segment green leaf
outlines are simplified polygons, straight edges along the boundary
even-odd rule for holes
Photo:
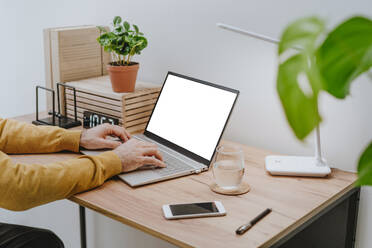
[[[101,26],[97,26],[98,30],[99,28],[100,33],[106,33],[107,31],[105,27]]]
[[[372,21],[363,17],[354,17],[347,20],[334,29],[327,37],[317,52],[317,63],[324,80],[324,87],[329,93],[338,98],[345,98],[349,93],[351,82],[361,74],[371,68],[372,64]]]
[[[103,34],[97,38],[98,43],[103,46],[105,46],[103,47],[107,46],[110,42],[109,34],[107,33],[105,33]]]
[[[131,43],[132,38],[128,36],[125,36],[124,38],[125,42],[129,43],[130,41]]]
[[[115,26],[120,25],[120,24],[122,21],[121,17],[119,16],[115,16],[113,20],[114,27]]]
[[[283,61],[279,66],[277,80],[277,90],[288,121],[297,138],[303,139],[318,125],[321,120],[318,110],[317,97],[322,85],[322,78],[316,66],[314,53],[316,49],[316,41],[324,29],[324,23],[320,19],[313,17],[308,18],[304,18],[294,22],[287,27],[283,33],[278,49],[278,54],[284,56],[287,51],[296,52]]]
[[[321,119],[318,112],[317,105],[317,95],[306,95],[300,87],[298,83],[298,78],[301,73],[303,73],[304,69],[307,65],[307,58],[300,54],[293,56],[280,65],[279,67],[277,79],[277,90],[283,107],[288,121],[298,139],[304,139],[320,121]]]
[[[123,35],[121,33],[124,31],[122,26],[117,26],[114,30],[114,32],[118,35]]]
[[[124,27],[127,32],[130,28],[130,25],[126,20],[123,24]]]
[[[144,37],[139,37],[139,39],[141,42],[141,43],[137,49],[136,52],[138,55],[140,52],[140,51],[147,47],[148,43],[147,39]]]
[[[294,49],[314,50],[314,46],[316,45],[316,41],[321,33],[324,31],[324,22],[320,19],[316,17],[311,17],[307,18],[300,19],[294,22],[287,27],[283,33],[279,45],[279,55],[286,51],[286,50],[296,48]]]
[[[368,147],[365,150],[360,158],[358,165],[358,179],[356,183],[356,186],[368,185],[372,185],[372,143],[370,143]]]
[[[134,24],[133,23],[133,27],[135,30],[136,34],[138,34],[139,30],[138,26]]]

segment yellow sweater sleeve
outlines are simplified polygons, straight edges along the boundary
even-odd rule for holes
[[[54,127],[40,127],[11,120],[0,120],[0,152],[0,207],[11,210],[20,211],[53,201],[66,198],[76,193],[90,189],[99,186],[107,179],[121,172],[121,164],[120,160],[116,154],[112,152],[106,152],[96,156],[82,156],[76,159],[46,165],[36,164],[25,164],[15,163],[4,153],[31,153],[54,152],[62,150],[78,151],[81,131],[69,131]]]
[[[48,126],[37,126],[30,124],[8,119],[0,119],[0,151],[7,153],[45,153],[56,152],[64,150],[69,150],[75,152],[79,152],[79,147],[81,132],[80,130],[74,131],[66,130],[58,127]]]

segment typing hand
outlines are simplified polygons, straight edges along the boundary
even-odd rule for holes
[[[122,172],[132,171],[136,169],[145,165],[152,165],[158,167],[166,167],[162,157],[156,145],[151,143],[134,139],[130,139],[130,140],[119,146],[112,151],[117,154],[121,161],[122,165]]]
[[[121,145],[121,142],[110,139],[109,136],[114,136],[118,137],[121,141],[125,142],[129,140],[131,136],[123,127],[111,125],[106,123],[87,130],[83,130],[80,140],[80,146],[86,149],[103,149],[108,148],[113,149]]]

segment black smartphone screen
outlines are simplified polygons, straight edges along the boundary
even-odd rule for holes
[[[174,216],[185,215],[201,214],[206,213],[215,213],[219,212],[214,202],[206,202],[202,203],[182,204],[169,205],[171,211]]]

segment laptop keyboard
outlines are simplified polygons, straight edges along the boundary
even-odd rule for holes
[[[165,152],[162,152],[163,158],[164,161],[167,166],[166,168],[156,169],[153,171],[163,176],[165,176],[173,174],[180,172],[186,171],[194,169],[193,167],[178,159],[172,156]]]
[[[170,154],[159,147],[160,152],[162,153],[164,162],[167,166],[168,167],[162,168],[157,168],[152,170],[162,176],[166,176],[178,173],[179,172],[190,171],[195,169],[195,168],[187,164],[183,161],[171,155]],[[153,142],[150,138],[149,140],[146,136],[139,138],[141,137],[134,137],[140,140],[144,140],[149,142]]]

